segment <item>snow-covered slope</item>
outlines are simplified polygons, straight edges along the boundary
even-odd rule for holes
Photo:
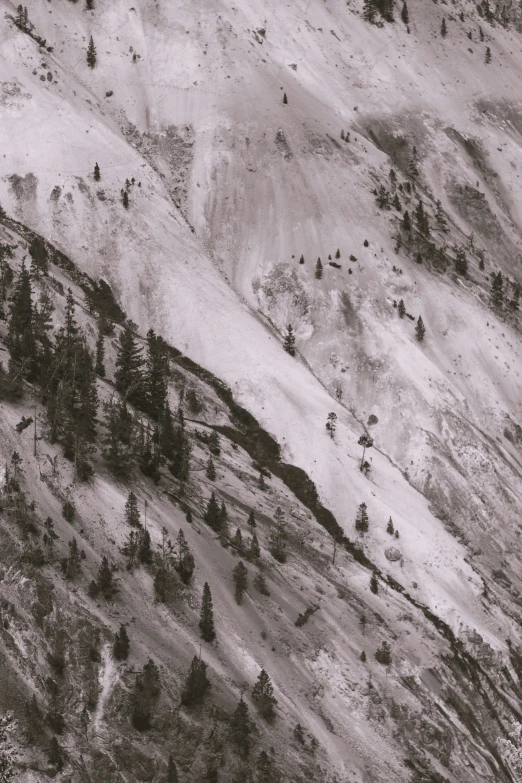
[[[166,0],[136,0],[133,5],[97,0],[93,12],[69,0],[38,1],[28,10],[31,23],[53,52],[45,51],[13,25],[14,4],[1,2],[2,92],[0,202],[8,214],[36,230],[68,254],[80,269],[109,281],[127,313],[145,332],[149,327],[230,385],[236,399],[281,443],[283,459],[304,469],[316,483],[321,499],[351,538],[358,504],[367,502],[371,529],[363,544],[366,555],[464,640],[472,628],[507,662],[509,637],[515,644],[519,573],[517,550],[521,483],[519,419],[520,339],[517,316],[499,317],[489,309],[489,273],[498,271],[517,282],[520,233],[519,32],[481,20],[473,4],[410,4],[410,32],[400,20],[380,27],[366,24],[356,3],[174,5]],[[413,144],[419,152],[420,179],[409,209],[422,197],[431,210],[439,198],[451,224],[449,236],[436,235],[439,243],[473,245],[485,251],[485,271],[470,254],[468,280],[440,273],[394,250],[399,214],[378,210],[373,192],[394,165],[402,181]],[[371,414],[377,417],[369,478],[360,473],[358,439]],[[422,346],[414,338],[414,322],[398,318],[393,303],[402,298],[413,316],[422,314],[428,333]],[[400,531],[401,566],[386,559],[388,517]],[[295,360],[282,350],[280,335],[288,321],[296,328],[300,355]],[[354,572],[352,589],[368,598],[368,574]],[[97,67],[88,69],[84,52],[91,34],[97,48]],[[324,427],[330,410],[339,416],[335,439],[330,439]],[[405,674],[415,673],[417,647],[412,643]],[[126,179],[132,180],[127,211],[119,196]],[[510,589],[489,580],[499,570],[508,575]],[[333,677],[334,663],[317,657],[316,664]],[[313,276],[318,255],[325,265],[322,281]],[[329,637],[342,639],[338,622],[332,620]],[[327,265],[339,247],[340,269]],[[101,181],[92,179],[95,161],[101,166]],[[439,34],[442,17],[447,18],[448,37]],[[491,604],[484,601],[484,579],[489,585]],[[491,48],[492,62],[485,64],[485,46]]]

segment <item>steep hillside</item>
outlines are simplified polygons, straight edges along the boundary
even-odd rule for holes
[[[504,741],[518,712],[520,566],[517,554],[521,484],[519,375],[520,129],[518,12],[508,4],[491,11],[486,3],[415,3],[391,22],[377,14],[371,24],[356,3],[173,5],[162,0],[137,0],[133,5],[97,0],[89,11],[82,0],[40,0],[18,24],[15,5],[1,1],[2,101],[0,184],[2,243],[11,246],[15,281],[35,231],[51,244],[51,275],[32,282],[53,299],[56,325],[63,324],[68,285],[92,351],[98,328],[89,279],[108,281],[122,313],[110,297],[115,332],[106,339],[107,380],[97,379],[100,408],[93,444],[93,477],[79,475],[67,459],[67,443],[51,443],[53,426],[44,393],[30,376],[23,400],[4,393],[2,462],[19,452],[24,472],[18,489],[4,485],[5,671],[18,674],[2,708],[16,713],[20,780],[46,780],[51,724],[39,735],[40,754],[33,755],[21,703],[34,692],[44,711],[58,698],[66,718],[63,780],[162,780],[170,752],[184,780],[247,780],[262,749],[273,748],[283,780],[516,780],[519,774]],[[116,342],[127,318],[143,339],[151,327],[170,344],[170,407],[184,411],[192,452],[182,485],[163,464],[158,475],[141,454],[122,483],[104,458],[103,404],[114,398]],[[204,478],[210,431],[222,437],[215,487],[228,508],[232,531],[255,507],[263,520],[260,540],[272,594],[264,599],[252,591],[239,608],[233,594],[234,545],[223,532],[219,543],[202,519],[213,482]],[[238,758],[229,737],[229,715],[264,666],[277,688],[278,716],[273,726],[260,720],[249,759]],[[197,616],[204,581],[212,585],[219,641],[205,650],[213,687],[203,710],[178,707],[184,678],[199,643]],[[164,558],[161,529],[174,540],[182,524],[196,561],[195,579],[164,606],[151,585]],[[132,486],[148,507],[156,560],[147,567],[125,572],[123,506]],[[34,501],[36,530],[50,516],[60,538],[56,553],[35,564],[10,515],[13,490]],[[133,676],[151,656],[159,664],[163,690],[151,731],[140,734],[129,720]],[[59,571],[72,533],[60,510],[70,495],[80,518],[72,522],[86,555],[77,589]],[[120,590],[113,602],[95,601],[86,592],[104,554],[119,567]],[[282,507],[290,540],[288,564],[278,564],[266,550],[276,508]],[[50,687],[45,660],[61,625],[68,628],[66,668]],[[36,411],[49,463],[62,466],[50,479],[28,429],[18,433],[15,424]],[[132,654],[127,668],[112,659],[113,633],[128,621]],[[297,334],[297,356],[285,353],[281,343],[289,322]],[[362,472],[359,438],[367,427],[374,440]],[[392,664],[385,668],[373,655],[383,640],[391,643]],[[362,502],[369,512],[369,531],[359,536],[354,520]],[[182,392],[192,387],[204,410],[192,414]],[[302,630],[294,625],[298,614],[319,605]],[[82,639],[100,634],[93,661]],[[95,68],[85,58],[91,35],[96,48]],[[259,487],[259,468],[271,474],[268,491]],[[304,745],[292,731],[298,721],[308,733]],[[401,538],[391,541],[386,528],[390,516]],[[335,433],[324,429],[329,412],[337,414]],[[381,580],[378,595],[369,591],[372,571]],[[423,340],[415,330],[419,314],[427,330]]]

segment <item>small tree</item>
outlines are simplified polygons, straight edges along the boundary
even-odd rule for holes
[[[415,332],[417,340],[422,343],[424,341],[425,335],[426,330],[421,316],[419,315],[415,329]]]
[[[146,730],[150,727],[150,723],[154,708],[158,700],[161,693],[161,682],[158,668],[151,658],[143,668],[142,672],[136,676],[135,685],[133,696],[132,723],[137,730],[142,731]]]
[[[205,581],[203,591],[199,625],[202,638],[207,642],[212,642],[216,636],[214,624],[213,607],[211,592],[208,583]]]
[[[375,658],[380,664],[387,665],[391,664],[391,651],[389,643],[387,641],[383,641],[380,646],[375,653]]]
[[[465,277],[467,277],[468,270],[468,266],[466,254],[463,247],[457,249],[456,257],[455,262],[455,269],[458,275]]]
[[[393,522],[391,516],[390,517],[387,524],[386,531],[389,535],[394,535],[394,531],[395,533]]]
[[[443,17],[441,25],[441,31],[440,29],[441,35],[444,39],[445,38],[447,34],[447,28],[446,21],[445,17]]]
[[[238,605],[242,604],[243,595],[247,588],[248,583],[247,576],[248,578],[248,573],[247,569],[242,561],[239,561],[233,571],[233,577],[235,585],[235,600]]]
[[[327,417],[326,428],[329,432],[333,440],[336,429],[337,416],[335,412],[330,412]]]
[[[209,526],[211,529],[218,533],[220,532],[222,523],[220,508],[214,492],[212,493],[203,516],[204,520]]]
[[[255,561],[259,560],[261,554],[258,540],[256,534],[254,533],[250,542],[247,552],[247,560],[256,562]]]
[[[276,717],[275,708],[277,700],[274,696],[273,687],[270,679],[266,671],[262,669],[254,686],[252,692],[252,699],[258,708],[259,712],[267,721],[271,721]]]
[[[277,507],[275,514],[275,519],[276,525],[269,538],[268,545],[269,551],[276,560],[281,563],[285,563],[287,559],[286,540],[286,534],[284,526],[284,515],[281,508]]]
[[[128,658],[130,646],[130,642],[125,625],[124,624],[120,624],[119,632],[116,633],[113,648],[113,653],[115,658],[120,661],[129,659]]]
[[[320,257],[319,257],[316,263],[315,274],[315,278],[317,279],[321,279],[323,274],[323,266]]]
[[[236,745],[239,755],[247,758],[250,748],[250,742],[249,737],[252,727],[248,707],[246,703],[241,698],[235,710],[230,719],[229,725],[231,741]]]
[[[409,14],[406,2],[403,2],[403,5],[401,11],[401,19],[403,23],[407,26],[409,25]]]
[[[498,273],[493,275],[492,281],[490,298],[492,304],[495,309],[499,310],[502,308],[504,299],[503,284],[503,277],[500,271]]]
[[[73,580],[80,574],[81,556],[77,544],[76,538],[73,538],[69,543],[69,555],[67,560],[66,579]]]
[[[401,227],[404,231],[411,232],[411,219],[408,210],[405,210],[403,217],[402,224],[401,222]]]
[[[398,304],[398,314],[401,319],[403,318],[406,312],[406,310],[404,302],[402,298],[401,298]]]
[[[213,457],[209,457],[206,468],[206,476],[209,480],[214,481],[216,480],[216,474],[214,462],[212,458]]]
[[[373,439],[368,433],[364,433],[358,440],[358,445],[363,446],[363,452],[360,465],[361,472],[363,469],[365,453],[366,449],[373,447]]]
[[[249,515],[247,522],[247,523],[251,528],[252,530],[257,526],[253,509],[251,509]]]
[[[287,333],[284,340],[283,346],[285,351],[289,353],[293,358],[295,355],[295,336],[292,325],[290,323],[287,328]]]
[[[125,522],[132,527],[140,527],[141,525],[140,514],[138,504],[138,500],[136,494],[131,490],[129,493],[125,508]]]
[[[208,689],[211,689],[211,684],[207,677],[207,664],[196,656],[194,656],[184,688],[181,695],[181,703],[186,706],[191,706],[202,702]]]
[[[98,335],[96,343],[95,366],[95,370],[96,374],[102,378],[106,377],[105,376],[105,348],[104,337],[100,330]]]
[[[93,69],[96,65],[97,61],[97,56],[96,49],[93,38],[91,35],[89,42],[87,50],[87,64],[89,68]]]
[[[284,92],[283,99],[283,104],[286,105],[288,104],[288,100],[286,92]]]
[[[355,526],[356,529],[359,533],[364,534],[368,532],[369,526],[369,520],[367,511],[367,507],[366,503],[362,502],[359,507],[356,515]]]
[[[64,766],[64,762],[63,751],[55,735],[53,735],[51,739],[48,754],[49,763],[58,771],[62,770]],[[3,775],[1,757],[0,755],[0,779],[3,783],[15,778],[10,778]]]
[[[129,198],[127,190],[123,189],[122,189],[121,193],[122,199],[122,203],[125,209],[128,209],[129,205]]]
[[[254,587],[260,594],[266,596],[270,596],[270,593],[266,579],[261,571],[258,571],[253,581]]]
[[[101,177],[100,167],[99,166],[97,162],[96,161],[94,168],[93,176],[95,181],[99,181]]]
[[[485,59],[485,63],[488,64],[491,62],[491,50],[489,46],[487,47],[486,48]]]

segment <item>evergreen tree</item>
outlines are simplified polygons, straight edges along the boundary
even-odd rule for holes
[[[203,516],[204,520],[212,530],[219,533],[221,528],[221,519],[220,510],[214,491],[212,493]]]
[[[377,192],[376,199],[377,204],[380,209],[389,209],[390,205],[390,194],[384,186],[385,185],[380,185],[380,186]]]
[[[391,516],[390,517],[387,524],[386,531],[389,535],[393,535],[395,531],[394,532],[394,527],[393,522]]]
[[[96,66],[97,58],[96,48],[94,42],[92,35],[89,41],[87,52],[87,63],[88,67],[92,69]]]
[[[115,383],[116,388],[129,402],[138,406],[142,403],[144,398],[143,389],[144,382],[142,369],[143,361],[141,350],[138,346],[131,327],[127,325],[120,333],[116,360]]]
[[[403,318],[406,312],[406,310],[404,302],[402,298],[401,298],[398,305],[398,313],[400,318]]]
[[[122,661],[128,659],[130,646],[130,642],[126,628],[124,624],[120,624],[119,632],[115,633],[115,639],[113,647],[113,653],[116,660]]]
[[[168,378],[170,373],[167,346],[161,337],[156,336],[155,332],[151,329],[147,334],[146,363],[145,382],[147,402],[147,410],[154,419],[158,420],[163,413],[167,404]]]
[[[447,33],[447,28],[446,21],[445,17],[443,17],[441,25],[441,35],[444,39],[446,37]]]
[[[133,727],[140,731],[143,731],[149,728],[154,709],[161,693],[161,682],[158,668],[151,658],[143,668],[142,672],[136,676],[133,698],[132,721]]]
[[[239,755],[245,757],[249,756],[250,746],[249,736],[251,731],[251,722],[247,705],[241,698],[235,710],[230,719],[229,725],[230,731],[230,738],[237,748]]]
[[[340,259],[341,256],[339,248],[338,248],[335,254],[335,258],[338,259]]]
[[[410,232],[411,230],[411,221],[409,213],[406,209],[403,216],[402,224],[401,222],[401,228],[405,231]]]
[[[421,316],[419,316],[417,320],[415,331],[416,337],[419,342],[423,342],[425,335],[426,330]]]
[[[209,457],[207,464],[206,471],[206,476],[209,480],[214,481],[215,481],[216,477],[216,473],[214,463],[212,457]]]
[[[288,101],[286,91],[283,96],[283,104],[286,105],[288,104]]]
[[[363,19],[371,24],[374,24],[375,20],[375,0],[363,0]]]
[[[127,570],[132,570],[137,560],[141,541],[141,532],[137,531],[131,530],[128,535],[126,540],[121,548],[122,554],[127,557]]]
[[[211,688],[211,684],[207,677],[207,664],[196,656],[194,656],[184,688],[181,695],[181,703],[186,706],[191,706],[202,702],[208,689]]]
[[[100,331],[97,338],[96,344],[96,348],[95,369],[97,375],[103,378],[105,377],[105,367],[104,363],[105,357],[105,350],[104,337],[101,331]]]
[[[503,285],[504,287],[503,277],[500,271],[495,275],[494,273],[492,280],[490,299],[492,304],[495,309],[500,310],[503,305],[504,298]]]
[[[111,400],[105,406],[106,415],[104,421],[104,425],[106,432],[103,442],[106,447],[103,454],[110,471],[118,478],[127,479],[130,474],[132,459],[132,447],[133,421],[125,401],[115,402]]]
[[[239,561],[233,571],[233,576],[235,587],[235,593],[234,593],[236,602],[239,606],[242,603],[243,595],[247,588],[248,584],[247,577],[248,577],[248,573],[247,569],[242,561]]]
[[[322,278],[323,270],[323,266],[320,258],[318,258],[316,265],[315,271],[315,275],[316,279],[320,279]]]
[[[76,578],[80,572],[81,562],[81,556],[77,544],[76,538],[74,538],[69,543],[69,555],[67,560],[66,579],[72,580]]]
[[[93,176],[95,181],[99,181],[101,177],[100,167],[99,166],[97,162],[96,161],[94,168]]]
[[[362,502],[359,506],[356,517],[355,528],[359,533],[364,534],[368,532],[369,526],[369,520],[368,516],[366,503]]]
[[[141,537],[141,540],[138,554],[140,562],[144,564],[151,564],[153,559],[153,555],[150,534],[148,530],[144,530]]]
[[[373,594],[378,594],[379,590],[377,574],[375,571],[372,574],[370,582],[370,589]]]
[[[485,63],[488,64],[491,62],[491,51],[490,47],[486,47],[485,59]]]
[[[179,575],[183,584],[189,584],[191,580],[195,566],[194,558],[189,547],[183,530],[180,528],[176,541],[177,556],[175,562],[175,568]]]
[[[40,274],[44,275],[48,275],[48,254],[46,245],[44,241],[41,237],[34,237],[29,246],[29,254],[31,258],[31,269],[34,270],[34,277],[39,280]]]
[[[244,555],[244,547],[242,535],[240,528],[238,527],[234,536],[232,540],[232,543],[238,553],[242,556]]]
[[[252,530],[257,526],[253,509],[251,509],[249,513],[249,518],[248,516],[247,524],[249,525]]]
[[[396,211],[401,212],[402,210],[402,205],[399,198],[397,193],[395,193],[392,201],[392,205],[393,207]]]
[[[420,233],[426,236],[429,236],[430,232],[428,216],[424,209],[424,206],[422,200],[419,200],[415,211],[415,217],[417,224],[418,229]]]
[[[510,310],[513,312],[517,312],[519,309],[520,291],[520,287],[518,283],[514,285],[513,297],[509,303]]]
[[[129,205],[129,200],[128,191],[122,188],[121,193],[122,199],[122,203],[125,209],[128,209]]]
[[[259,570],[253,581],[254,587],[261,595],[269,596],[270,592],[268,588],[268,585],[263,573]]]
[[[86,10],[90,10],[88,11],[94,10],[94,0],[86,0]]]
[[[267,721],[271,721],[276,717],[275,708],[277,701],[274,695],[272,683],[266,671],[262,669],[254,686],[252,692],[252,699],[258,708],[259,712]]]
[[[401,11],[401,19],[403,23],[407,26],[409,25],[409,14],[406,2],[403,2],[402,8]]]
[[[20,272],[15,284],[11,300],[7,339],[6,343],[14,363],[24,377],[30,380],[34,380],[36,372],[36,360],[37,350],[34,331],[34,313],[30,275],[23,263]]]
[[[295,355],[295,336],[293,331],[293,327],[290,323],[287,328],[287,333],[285,337],[283,346],[285,351],[289,353],[293,358]]]
[[[260,553],[260,548],[258,540],[256,534],[254,533],[250,542],[249,547],[247,553],[247,559],[250,561],[257,561],[260,557],[261,551]]]
[[[455,267],[457,274],[462,276],[467,277],[468,267],[467,259],[466,254],[463,248],[458,248],[456,254]]]
[[[334,412],[330,412],[327,417],[326,428],[329,432],[332,440],[333,439],[336,429],[337,416]]]
[[[364,461],[366,449],[373,447],[373,440],[371,436],[366,432],[360,437],[357,444],[363,446],[363,452],[360,465],[361,472],[365,463]]]
[[[141,527],[141,520],[137,496],[132,490],[129,493],[125,506],[125,520],[128,525],[132,527]]]
[[[202,602],[201,606],[199,626],[201,631],[202,638],[207,642],[212,642],[216,636],[214,624],[213,605],[210,588],[207,582],[205,582],[203,590]]]
[[[437,200],[436,205],[435,219],[438,227],[442,232],[447,233],[447,223],[446,219],[440,200]]]
[[[95,596],[96,595],[100,594],[108,601],[112,600],[118,589],[113,577],[111,568],[107,557],[103,556],[98,572],[97,578],[95,582],[96,588]]]
[[[178,783],[179,778],[178,777],[178,773],[176,764],[172,756],[170,754],[169,756],[166,783]]]

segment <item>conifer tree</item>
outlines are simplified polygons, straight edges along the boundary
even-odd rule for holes
[[[97,58],[96,48],[94,42],[92,35],[89,41],[87,52],[87,63],[88,67],[92,69],[96,66]]]
[[[115,383],[116,388],[129,402],[138,406],[143,402],[143,361],[141,350],[138,346],[131,327],[127,324],[120,334],[116,360]]]
[[[151,564],[153,559],[153,555],[150,534],[148,530],[144,530],[141,536],[141,540],[138,554],[140,562],[144,564]]]
[[[209,457],[208,461],[207,462],[206,472],[206,476],[209,480],[214,481],[215,481],[216,477],[216,473],[214,463],[212,457]]]
[[[400,318],[403,318],[406,312],[406,310],[404,302],[402,298],[401,298],[398,305],[398,313]]]
[[[468,267],[467,259],[466,254],[463,247],[457,249],[456,257],[455,262],[455,269],[458,275],[462,276],[467,277]]]
[[[486,47],[485,59],[485,63],[488,64],[491,62],[491,51],[490,47]]]
[[[519,309],[520,291],[520,287],[517,282],[514,286],[513,296],[509,303],[509,307],[512,312],[517,312]]]
[[[86,0],[86,10],[94,10],[94,0]]]
[[[320,257],[319,257],[317,261],[315,271],[315,275],[316,279],[320,279],[322,278],[323,270],[323,266]]]
[[[260,548],[258,540],[256,534],[254,533],[250,542],[249,547],[247,553],[247,557],[249,561],[257,561],[260,557]]]
[[[366,449],[373,447],[373,440],[369,433],[365,432],[360,437],[357,444],[363,446],[363,452],[360,465],[360,470],[363,470],[364,461]]]
[[[415,211],[415,217],[417,224],[418,229],[420,233],[426,236],[429,236],[430,232],[428,216],[424,209],[424,206],[422,200],[419,200]]]
[[[239,561],[233,571],[233,576],[235,587],[235,599],[237,604],[241,605],[244,593],[247,589],[248,583],[247,579],[248,575],[247,569],[242,561]]]
[[[121,190],[122,202],[122,204],[126,210],[129,206],[129,199],[128,192],[125,188]]]
[[[151,658],[143,668],[142,672],[138,673],[136,677],[133,696],[132,723],[137,730],[142,731],[149,729],[154,709],[161,693],[161,682],[158,668]]]
[[[136,494],[131,490],[129,493],[125,506],[125,520],[128,525],[132,527],[140,527],[141,523],[140,513]]]
[[[199,626],[201,631],[202,638],[207,642],[212,642],[216,636],[214,624],[213,605],[210,588],[207,582],[205,582],[203,590],[202,602],[201,606]]]
[[[337,416],[334,412],[330,412],[327,417],[326,428],[329,432],[332,440],[333,439],[336,429]]]
[[[425,335],[426,330],[421,316],[419,315],[415,329],[416,338],[419,342],[423,342]]]
[[[130,642],[126,628],[124,624],[120,624],[119,632],[115,633],[115,639],[113,647],[113,653],[115,658],[120,661],[128,659],[130,647]]]
[[[158,420],[165,410],[167,404],[167,400],[169,369],[169,363],[166,343],[151,329],[147,334],[145,385],[147,401],[147,410],[154,419]]]
[[[389,643],[386,641],[382,641],[381,645],[375,653],[375,658],[380,664],[387,665],[391,664],[391,651]]]
[[[393,207],[396,211],[401,212],[402,210],[402,205],[399,198],[397,193],[395,193],[392,201],[392,205]]]
[[[181,697],[181,703],[186,706],[191,706],[202,702],[208,689],[211,688],[211,684],[207,677],[207,664],[196,656],[193,657],[189,672]]]
[[[259,570],[254,579],[253,583],[256,590],[262,595],[269,596],[270,592],[268,588],[268,585],[263,573]]]
[[[290,323],[287,328],[287,333],[284,340],[283,346],[285,351],[289,353],[293,358],[295,355],[295,335],[293,331],[293,327]]]
[[[375,0],[363,0],[363,19],[371,24],[374,24],[375,20]]]
[[[112,571],[107,557],[103,556],[98,572],[97,579],[91,583],[90,591],[91,597],[95,597],[100,594],[108,601],[112,600],[118,589],[112,574]]]
[[[133,421],[125,401],[117,402],[111,400],[105,406],[106,413],[104,423],[106,434],[103,440],[105,447],[103,455],[111,472],[118,478],[125,479],[129,478],[132,461],[132,436],[134,428]]]
[[[221,520],[220,509],[214,492],[212,492],[203,517],[205,522],[216,532],[220,533],[221,525]]]
[[[441,35],[444,39],[446,37],[447,33],[447,28],[446,21],[445,17],[443,17],[441,25]]]
[[[341,256],[339,248],[338,248],[336,252],[335,257],[336,259],[340,259]]]
[[[379,591],[377,574],[375,571],[372,574],[370,582],[370,589],[373,594],[378,594]]]
[[[273,557],[279,562],[284,564],[287,559],[286,538],[286,534],[284,526],[284,516],[281,508],[277,507],[275,514],[275,528],[271,533],[268,542],[268,548]]]
[[[101,177],[100,167],[99,166],[97,162],[96,161],[94,168],[93,176],[95,181],[99,181]]]
[[[172,756],[173,755],[169,755],[167,772],[166,783],[178,783],[179,780],[177,766]]]
[[[69,554],[67,562],[66,578],[72,580],[76,578],[80,572],[81,560],[81,556],[77,544],[76,538],[74,538],[69,543]]]
[[[31,269],[34,270],[34,275],[36,279],[39,279],[40,274],[44,275],[48,275],[48,253],[46,245],[43,239],[39,237],[34,237],[29,246],[29,254],[31,258]]]
[[[410,232],[411,230],[411,221],[410,216],[408,210],[405,210],[403,217],[402,223],[401,224],[401,228],[405,231]]]
[[[189,584],[191,580],[195,566],[195,562],[186,539],[183,529],[180,529],[176,541],[176,545],[177,555],[175,561],[175,568],[179,575],[183,584]]]
[[[232,540],[232,543],[236,550],[240,555],[244,555],[244,547],[242,535],[240,528],[238,527],[234,536]]]
[[[446,219],[440,200],[436,200],[436,206],[435,219],[438,227],[442,232],[447,233],[447,223]]]
[[[11,356],[17,367],[21,369],[23,377],[30,380],[34,379],[36,371],[36,357],[37,351],[34,330],[34,313],[30,275],[23,263],[20,272],[15,284],[10,306],[10,314],[8,328],[7,343]]]
[[[502,273],[499,271],[498,273],[493,275],[492,281],[490,298],[493,307],[498,310],[502,308],[504,300],[504,283]]]
[[[387,524],[386,531],[389,535],[393,535],[395,531],[394,530],[393,519],[392,521],[391,515],[390,517]]]
[[[262,669],[254,686],[252,692],[252,699],[258,708],[259,712],[267,721],[271,721],[276,717],[275,708],[277,701],[274,695],[272,683],[266,671]]]
[[[104,363],[105,357],[105,348],[104,337],[101,331],[100,331],[97,338],[96,345],[96,349],[95,368],[96,374],[102,378],[106,377],[105,376],[105,367]]]
[[[285,92],[283,96],[283,104],[286,105],[288,104],[288,100],[286,92]]]
[[[251,722],[248,707],[242,697],[230,719],[229,725],[231,741],[236,745],[239,755],[245,757],[249,756],[250,746],[249,736],[251,731]]]
[[[359,506],[356,517],[355,528],[359,533],[364,534],[368,532],[369,526],[369,520],[368,516],[366,503],[362,502]]]
[[[250,527],[253,530],[257,525],[253,509],[251,509],[249,513],[249,517],[248,518],[247,523]]]
[[[376,199],[377,206],[381,209],[389,209],[390,205],[390,194],[385,187],[381,184],[377,192]]]
[[[407,26],[409,25],[409,14],[406,2],[403,2],[402,8],[401,11],[401,19],[403,23]]]
[[[122,554],[127,557],[127,570],[132,570],[137,560],[141,541],[141,533],[138,531],[131,530],[128,535],[121,549]]]

